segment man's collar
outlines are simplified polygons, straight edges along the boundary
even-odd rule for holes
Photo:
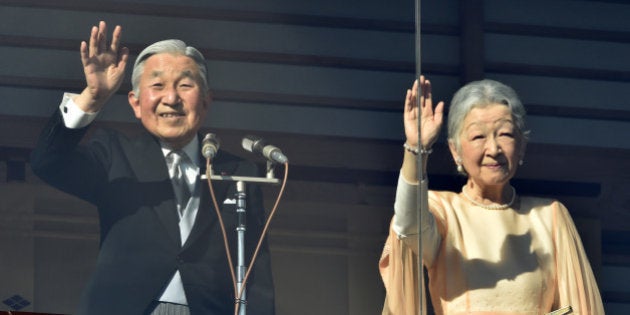
[[[194,135],[196,136],[189,142],[180,150],[187,154],[188,158],[192,161],[194,165],[199,165],[199,153],[197,152],[199,149],[199,139],[198,135]],[[165,156],[174,149],[168,147],[164,142],[160,141],[160,145],[162,150],[163,155]]]

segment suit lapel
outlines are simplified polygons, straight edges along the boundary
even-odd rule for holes
[[[135,143],[136,154],[131,154],[129,158],[138,179],[139,183],[158,183],[160,189],[149,193],[158,194],[162,192],[166,194],[163,198],[160,198],[161,202],[157,203],[153,206],[153,210],[171,238],[179,247],[181,243],[178,222],[177,207],[174,193],[166,164],[159,142],[152,136],[145,131]]]
[[[161,190],[168,194],[162,200],[153,207],[154,212],[172,240],[180,247],[181,242],[179,229],[176,200],[166,164],[161,148],[157,139],[145,131],[135,144],[136,152],[129,157],[137,176],[139,182],[155,182],[160,183]],[[201,192],[199,208],[192,231],[183,247],[184,250],[193,245],[201,236],[205,237],[206,231],[217,223],[217,216],[209,191],[207,180],[199,179],[198,188]],[[235,174],[238,164],[233,161],[231,157],[219,154],[213,163],[214,174]],[[213,187],[220,210],[229,190],[234,191],[235,182],[219,181],[212,181]],[[200,157],[200,174],[205,174],[205,158]],[[226,229],[231,229],[231,226],[226,226]]]

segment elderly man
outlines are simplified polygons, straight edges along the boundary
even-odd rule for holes
[[[107,29],[104,21],[92,28],[89,43],[82,42],[80,50],[87,86],[79,95],[65,94],[60,106],[44,129],[32,155],[32,168],[36,174],[51,185],[88,201],[97,206],[100,220],[100,250],[95,271],[80,302],[78,314],[229,314],[234,312],[235,294],[219,223],[207,190],[199,180],[205,164],[200,152],[200,137],[199,132],[211,102],[205,59],[199,51],[178,40],[166,40],[150,45],[139,54],[134,65],[132,77],[133,90],[128,93],[128,101],[137,119],[141,121],[145,132],[132,140],[115,130],[99,130],[84,144],[79,144],[97,114],[121,85],[129,53],[128,49],[120,46],[121,26],[116,26],[109,44],[107,38]],[[265,243],[249,280],[247,288],[247,309],[256,314],[274,314],[274,293],[268,248]],[[246,253],[252,254],[264,222],[261,190],[253,185],[247,189],[248,229]],[[250,176],[259,175],[256,166],[222,151],[213,161],[213,169],[217,172]],[[227,227],[236,225],[235,204],[224,204],[221,210]],[[218,200],[225,200],[235,190],[230,183],[214,183]]]

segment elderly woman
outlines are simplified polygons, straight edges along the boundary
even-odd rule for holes
[[[504,84],[490,80],[473,82],[463,87],[454,95],[448,117],[448,144],[458,172],[468,177],[460,192],[428,191],[428,212],[422,212],[422,227],[417,226],[418,183],[417,154],[423,154],[425,163],[438,136],[442,122],[444,103],[433,106],[430,82],[422,77],[406,94],[404,120],[406,138],[404,157],[398,183],[390,232],[379,265],[387,293],[383,314],[409,315],[418,314],[417,251],[418,231],[422,231],[422,261],[428,272],[430,297],[436,314],[544,314],[570,305],[574,314],[605,314],[596,282],[576,228],[566,208],[557,200],[520,196],[510,183],[519,165],[523,163],[527,139],[524,117],[525,111],[515,92]],[[422,139],[418,139],[417,114],[421,115]],[[420,109],[416,105],[419,84],[421,88]]]

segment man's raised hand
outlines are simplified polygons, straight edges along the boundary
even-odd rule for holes
[[[112,39],[108,46],[107,37],[107,26],[104,21],[100,21],[99,26],[92,26],[89,43],[81,42],[80,53],[87,85],[83,92],[75,99],[75,103],[86,112],[96,112],[100,110],[109,99],[119,88],[124,78],[125,69],[129,55],[129,51],[127,47],[120,47],[120,40],[122,33],[122,27],[116,26],[112,34]]]

